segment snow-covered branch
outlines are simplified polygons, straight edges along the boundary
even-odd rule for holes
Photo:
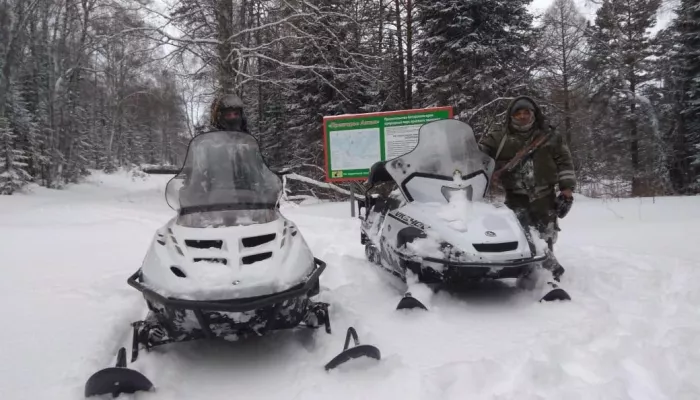
[[[284,175],[289,179],[295,180],[316,186],[321,188],[333,190],[339,193],[351,196],[351,192],[331,183],[320,182],[316,180],[300,175],[296,173],[289,173]],[[363,199],[363,196],[355,194],[356,198]]]

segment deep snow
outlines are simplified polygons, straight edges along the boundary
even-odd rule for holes
[[[145,356],[137,365],[157,386],[156,392],[121,398],[156,399],[453,399],[700,399],[700,309],[700,197],[600,201],[578,197],[563,226],[555,252],[567,271],[561,282],[573,297],[574,302],[541,304],[503,284],[482,285],[462,294],[439,293],[431,299],[431,312],[395,312],[400,295],[390,280],[365,261],[357,220],[351,218],[348,203],[284,206],[283,213],[297,224],[316,255],[329,265],[322,278],[322,298],[331,303],[333,335],[320,331],[281,332],[272,336],[238,343],[192,343],[164,347]],[[141,318],[144,308],[140,294],[126,284],[126,278],[138,269],[155,230],[173,216],[162,195],[168,176],[133,178],[123,172],[112,175],[95,174],[88,182],[59,191],[34,187],[31,193],[0,197],[0,251],[3,275],[1,280],[0,399],[80,399],[89,374],[111,363],[117,348],[128,341],[128,323]],[[382,361],[362,360],[326,374],[322,366],[341,350],[348,325],[357,328],[361,342],[378,346],[382,353]]]

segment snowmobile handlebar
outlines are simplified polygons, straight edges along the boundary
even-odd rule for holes
[[[314,257],[315,268],[302,284],[285,291],[265,296],[260,296],[252,298],[215,301],[206,301],[186,300],[166,297],[146,287],[141,281],[141,269],[135,272],[132,276],[128,278],[127,283],[141,292],[148,299],[169,307],[187,310],[198,310],[232,312],[244,312],[283,302],[301,296],[312,289],[320,275],[326,267],[326,263]]]

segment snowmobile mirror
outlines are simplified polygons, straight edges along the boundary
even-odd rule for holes
[[[185,175],[177,175],[170,180],[166,186],[165,193],[166,203],[174,210],[180,210],[180,194],[181,190],[185,185]]]
[[[341,365],[350,360],[362,357],[369,357],[380,361],[381,357],[380,350],[374,346],[368,345],[361,345],[356,331],[353,327],[349,327],[347,333],[345,341],[344,350],[337,356],[325,365],[325,370],[328,371]],[[354,339],[355,347],[348,349],[351,336]]]
[[[86,383],[84,395],[88,397],[99,395],[111,394],[114,399],[124,392],[130,394],[139,391],[149,391],[153,389],[153,385],[148,378],[139,372],[126,367],[126,350],[123,346],[118,353],[116,366],[104,369],[97,372],[90,377]]]

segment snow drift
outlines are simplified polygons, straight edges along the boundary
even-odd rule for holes
[[[437,293],[431,300],[431,313],[393,311],[400,294],[366,262],[359,240],[359,221],[351,218],[349,204],[331,203],[303,206],[285,205],[281,211],[298,226],[317,257],[327,262],[320,300],[330,302],[334,334],[302,330],[239,343],[199,342],[156,350],[141,368],[157,387],[156,392],[131,397],[142,399],[229,399],[233,394],[240,398],[367,399],[401,398],[406,399],[531,399],[554,398],[581,399],[697,399],[700,395],[700,309],[700,245],[700,197],[679,197],[602,201],[578,197],[570,214],[561,222],[562,230],[555,252],[567,271],[561,280],[575,300],[568,303],[538,304],[506,284],[479,285],[459,294]],[[2,308],[0,399],[80,399],[87,376],[109,363],[117,348],[128,339],[127,324],[144,316],[141,294],[126,285],[126,278],[141,264],[154,231],[173,216],[162,195],[167,175],[135,179],[123,172],[114,175],[94,174],[88,182],[59,191],[35,187],[27,193],[0,198],[0,250],[4,275],[0,282]],[[342,349],[346,327],[355,326],[363,342],[375,345],[382,350],[382,361],[362,360],[326,374],[322,366]]]

